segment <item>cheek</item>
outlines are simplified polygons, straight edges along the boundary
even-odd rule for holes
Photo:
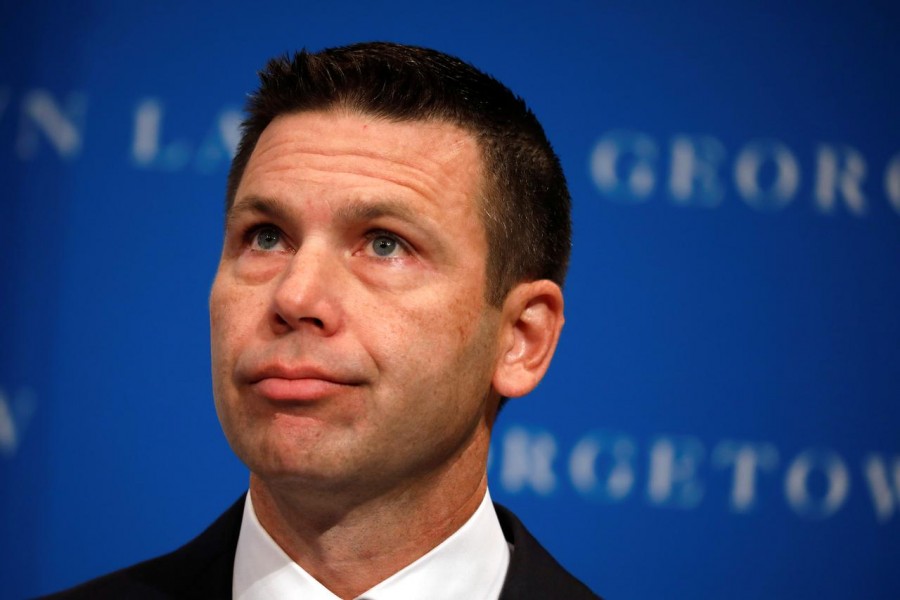
[[[214,367],[216,357],[221,355],[223,350],[224,334],[229,328],[229,324],[231,320],[230,308],[234,305],[230,302],[224,286],[218,277],[214,282],[210,295],[209,303],[210,323],[211,345],[211,351],[214,361]]]
[[[385,364],[389,363],[406,378],[404,384],[409,385],[418,380],[425,385],[435,385],[447,381],[436,381],[462,369],[474,361],[483,361],[487,353],[491,352],[490,320],[479,298],[457,298],[449,303],[443,295],[444,302],[438,302],[432,297],[403,308],[395,307],[376,318],[369,319],[363,326],[367,328],[372,353],[378,362]]]
[[[212,287],[209,304],[210,316],[211,351],[214,373],[218,376],[224,375],[221,371],[230,365],[241,344],[241,339],[246,336],[259,316],[260,301],[251,294],[251,287],[231,284],[218,277]]]
[[[430,312],[422,317],[426,325],[434,330],[436,335],[443,336],[448,344],[455,347],[463,347],[471,345],[479,336],[489,309],[484,302],[481,288],[473,287],[468,290],[445,294],[439,310]]]

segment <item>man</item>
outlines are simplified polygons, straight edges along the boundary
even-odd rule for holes
[[[562,285],[570,246],[569,195],[559,163],[532,112],[502,84],[459,60],[431,50],[373,42],[273,60],[261,74],[261,88],[250,98],[242,139],[229,174],[224,249],[210,296],[212,362],[216,408],[229,444],[250,469],[250,493],[193,542],[171,554],[101,578],[68,592],[69,597],[365,598],[371,600],[402,598],[596,598],[546,553],[509,511],[492,505],[487,489],[486,466],[491,429],[502,401],[531,392],[550,364],[563,322]]]

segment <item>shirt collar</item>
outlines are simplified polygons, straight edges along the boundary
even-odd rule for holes
[[[479,600],[496,600],[499,596],[510,560],[510,548],[504,537],[488,492],[467,522],[449,537],[420,558],[359,596],[356,600],[454,600],[460,598]],[[272,600],[292,597],[307,600],[341,600],[289,558],[259,523],[248,492],[235,558],[232,596],[237,600]]]

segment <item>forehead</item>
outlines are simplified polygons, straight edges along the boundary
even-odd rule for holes
[[[473,135],[456,125],[440,120],[395,121],[356,112],[336,109],[281,115],[275,118],[262,133],[249,159],[236,194],[238,198],[249,188],[272,185],[337,183],[345,187],[382,186],[433,200],[463,194],[472,203],[482,195],[483,168],[480,149]]]

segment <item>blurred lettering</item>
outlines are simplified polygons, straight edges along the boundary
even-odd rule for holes
[[[819,519],[828,517],[840,509],[847,497],[849,490],[849,473],[843,460],[832,451],[808,450],[797,456],[788,469],[785,484],[785,492],[789,505],[801,516]],[[814,494],[810,489],[810,478],[816,472],[824,477],[824,493]]]
[[[873,502],[877,520],[882,523],[889,521],[893,516],[895,511],[900,505],[900,457],[894,457],[888,465],[881,454],[871,454],[864,460],[863,469]]]
[[[835,212],[840,194],[850,212],[857,216],[862,216],[866,211],[866,200],[861,188],[867,169],[865,159],[856,149],[848,146],[820,145],[817,154],[817,162],[815,192],[816,205],[822,213],[831,214]]]
[[[195,164],[198,171],[206,173],[211,172],[223,164],[229,164],[237,149],[240,139],[240,125],[242,120],[241,113],[236,110],[223,110],[217,117],[211,130],[199,147],[195,160]]]
[[[762,210],[779,210],[785,207],[792,199],[797,190],[800,180],[799,166],[792,152],[779,141],[753,141],[742,149],[737,156],[735,164],[735,180],[737,191],[749,206]],[[761,181],[765,165],[771,165],[774,169],[766,185]]]
[[[761,471],[770,471],[776,467],[778,462],[778,453],[776,447],[769,443],[755,443],[724,440],[715,447],[712,453],[711,460],[714,465],[721,468],[733,467],[733,473],[730,500],[730,504],[732,511],[740,513],[748,512],[755,506],[757,491],[757,473]]]
[[[750,208],[765,212],[779,212],[794,202],[801,192],[804,167],[809,170],[808,196],[817,214],[832,215],[843,205],[848,215],[861,218],[870,213],[870,201],[863,189],[869,170],[869,162],[859,149],[848,144],[832,143],[818,145],[799,154],[779,139],[758,139],[746,143],[735,153],[729,176],[729,152],[722,140],[716,136],[699,134],[674,134],[667,145],[646,132],[613,130],[601,135],[590,153],[590,172],[593,183],[601,195],[617,202],[632,204],[646,203],[657,190],[656,181],[661,180],[668,182],[664,189],[672,205],[685,208],[713,208],[721,206],[730,194],[738,197]],[[884,165],[884,190],[888,203],[900,215],[900,154],[895,154]],[[661,148],[667,148],[669,156],[661,156]]]
[[[570,456],[569,469],[573,486],[581,493],[603,500],[616,502],[623,499],[632,491],[635,482],[634,463],[637,445],[628,437],[620,434],[596,433],[585,437],[576,444]]]
[[[689,205],[712,208],[720,204],[724,195],[724,187],[719,177],[719,169],[726,156],[725,148],[717,139],[710,136],[693,136],[680,135],[673,138],[670,151],[671,155],[669,186],[670,193],[676,204],[684,206]]]
[[[692,508],[698,505],[703,496],[703,487],[698,478],[698,469],[704,457],[704,449],[702,443],[696,438],[685,436],[659,437],[650,447],[650,469],[647,493],[652,504],[680,508]]]
[[[652,507],[694,510],[716,498],[713,487],[721,488],[722,477],[710,478],[712,469],[731,474],[726,492],[728,510],[734,514],[749,514],[759,509],[762,492],[782,491],[785,509],[801,517],[816,520],[830,519],[850,500],[851,474],[848,464],[836,451],[826,448],[808,448],[801,451],[782,467],[781,452],[773,442],[724,439],[709,446],[695,436],[665,434],[654,437],[643,447],[638,438],[623,432],[593,431],[578,438],[567,451],[550,431],[516,425],[499,434],[488,456],[488,471],[499,468],[499,485],[503,492],[517,494],[527,489],[540,496],[550,495],[566,484],[587,501],[611,504],[627,502],[639,486],[646,485],[647,503]],[[893,516],[900,511],[900,456],[888,457],[873,452],[860,462],[861,476],[867,483],[876,520],[880,525],[900,521]],[[760,486],[764,476],[778,481],[779,485]],[[566,466],[568,470],[562,478],[556,469]],[[708,463],[705,448],[712,446]],[[771,502],[765,502],[764,508],[771,511]],[[568,459],[558,466],[557,457]]]
[[[515,428],[508,431],[504,439],[501,473],[501,483],[508,492],[519,492],[527,486],[540,495],[552,493],[556,486],[556,479],[553,469],[553,462],[556,456],[557,448],[554,437],[546,432],[531,434],[523,428]]]
[[[900,153],[892,157],[888,164],[885,174],[885,190],[890,203],[896,212],[900,215]]]
[[[189,160],[191,151],[188,143],[184,140],[174,141],[164,145],[161,143],[164,108],[159,99],[149,98],[142,101],[135,110],[133,135],[131,152],[134,163],[139,166],[147,168],[154,167],[169,171],[175,171],[184,167]]]
[[[16,142],[16,151],[20,159],[27,160],[34,158],[39,152],[40,141],[43,137],[62,159],[72,159],[78,155],[82,147],[84,123],[86,114],[87,100],[83,94],[76,92],[70,93],[61,105],[49,92],[43,90],[34,90],[25,94],[22,100],[20,116],[20,125]]]
[[[656,142],[651,138],[643,134],[624,131],[612,131],[601,138],[593,150],[590,161],[591,173],[595,184],[602,193],[619,200],[635,202],[645,200],[654,190],[656,180],[655,175],[655,167],[659,152]]]
[[[36,410],[37,405],[35,393],[29,388],[25,387],[18,390],[14,396],[10,396],[0,387],[0,455],[10,458],[16,454],[22,442],[26,429]]]

